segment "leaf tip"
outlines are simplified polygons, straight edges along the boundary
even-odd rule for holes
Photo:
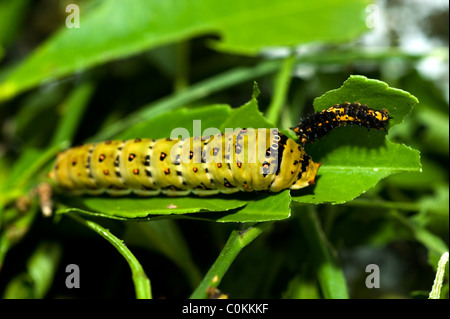
[[[4,101],[7,100],[17,94],[17,87],[14,85],[8,82],[5,83],[1,84],[0,85],[0,101]]]
[[[253,98],[255,101],[260,94],[260,90],[258,85],[256,81],[254,81],[253,84],[252,100]]]

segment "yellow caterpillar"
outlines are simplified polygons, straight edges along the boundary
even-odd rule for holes
[[[315,114],[303,120],[294,129],[302,145],[287,137],[275,129],[245,129],[235,132],[220,133],[211,136],[182,139],[150,139],[118,140],[83,145],[71,148],[59,154],[49,175],[56,186],[67,192],[74,194],[86,194],[97,195],[105,192],[112,195],[126,195],[132,193],[144,196],[153,196],[161,193],[171,196],[184,196],[193,193],[197,195],[212,195],[220,192],[229,194],[241,191],[248,192],[265,190],[276,192],[286,189],[296,190],[314,183],[320,163],[314,163],[304,150],[303,145],[320,137],[337,127],[350,123],[385,131],[390,117],[386,110],[378,111],[357,103],[344,103]]]

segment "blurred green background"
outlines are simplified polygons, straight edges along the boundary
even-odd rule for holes
[[[339,87],[352,74],[380,80],[414,95],[420,100],[403,123],[390,130],[388,138],[421,151],[422,172],[394,175],[383,180],[374,188],[347,204],[293,207],[291,219],[275,222],[238,255],[221,282],[220,290],[233,298],[329,298],[316,251],[325,247],[333,263],[345,277],[344,294],[351,298],[427,298],[434,280],[437,262],[444,251],[448,251],[449,231],[449,77],[448,64],[449,10],[447,1],[345,1],[325,0],[313,3],[285,1],[174,1],[116,1],[0,0],[0,295],[7,298],[135,298],[134,288],[127,263],[114,247],[82,224],[66,217],[51,219],[41,217],[36,199],[15,203],[45,177],[56,150],[92,139],[108,138],[141,121],[181,107],[193,108],[222,103],[237,107],[250,100],[254,80],[260,87],[259,108],[271,120],[284,129],[294,125],[300,117],[313,112],[313,99]],[[127,243],[150,279],[154,298],[187,298],[219,255],[235,225],[184,219],[131,223],[101,219],[102,224]],[[82,271],[80,289],[67,289],[65,266],[75,263]],[[378,264],[381,270],[380,289],[368,289],[365,284],[367,264]],[[68,19],[67,4],[79,5],[79,28],[70,28],[77,20]],[[448,264],[442,296],[448,299]],[[312,219],[307,223],[298,216],[305,208]],[[311,236],[310,225],[319,225],[316,233]],[[321,244],[313,242],[318,233],[321,237]]]

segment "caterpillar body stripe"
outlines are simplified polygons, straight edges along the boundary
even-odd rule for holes
[[[321,164],[313,162],[303,149],[303,145],[314,141],[339,126],[354,124],[385,131],[390,117],[386,110],[375,110],[358,103],[343,103],[317,113],[302,120],[296,127],[292,128],[299,138],[301,145],[284,135],[276,129],[263,129],[253,130],[254,134],[247,134],[251,130],[243,129],[237,132],[220,133],[211,136],[182,139],[149,139],[117,140],[83,145],[67,149],[58,155],[49,176],[57,187],[72,194],[86,194],[97,195],[105,192],[111,195],[126,195],[132,193],[143,196],[154,196],[161,193],[171,196],[184,196],[192,193],[198,195],[213,195],[220,192],[228,194],[240,191],[248,192],[265,190],[276,192],[286,189],[296,190],[313,184],[319,168]],[[252,145],[265,145],[256,149]]]

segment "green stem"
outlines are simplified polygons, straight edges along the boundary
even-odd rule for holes
[[[189,86],[189,55],[190,51],[189,43],[188,41],[184,41],[176,44],[176,65],[174,87],[174,92],[179,92],[185,89]]]
[[[2,298],[5,299],[41,299],[46,296],[52,285],[60,263],[62,252],[61,244],[57,242],[42,241],[33,252],[26,262],[26,270],[15,276],[9,281],[4,291]]]
[[[32,203],[32,205],[26,214],[22,215],[18,212],[16,208],[11,208],[11,213],[15,216],[19,216],[18,218],[14,218],[11,222],[7,222],[7,217],[2,220],[3,224],[1,228],[0,235],[0,271],[1,271],[7,252],[25,236],[30,229],[33,224],[38,213],[37,203]]]
[[[441,290],[444,280],[446,265],[449,259],[449,254],[450,253],[447,252],[443,253],[439,261],[437,269],[435,278],[432,289],[429,295],[429,299],[438,299],[440,298]]]
[[[429,251],[439,255],[441,255],[446,252],[448,252],[448,247],[446,243],[438,236],[434,234],[425,228],[418,225],[408,218],[402,214],[393,210],[390,214],[393,217],[399,222],[409,229],[416,240],[426,247]]]
[[[66,148],[70,145],[74,134],[79,125],[83,113],[94,90],[94,85],[90,82],[85,82],[77,87],[64,102],[66,106],[66,110],[57,127],[47,150],[38,157],[37,160],[31,162],[29,166],[21,173],[19,178],[10,183],[0,198],[0,222],[2,219],[3,206],[21,196],[22,196],[27,185],[33,176],[39,173],[44,166],[53,159],[58,152]]]
[[[369,207],[376,208],[393,209],[413,211],[420,211],[422,208],[420,203],[402,202],[392,202],[379,200],[367,199],[354,199],[345,203],[346,206],[359,207]],[[292,207],[304,207],[305,205],[304,203],[292,201]]]
[[[60,120],[54,134],[50,145],[53,146],[60,144],[62,142],[67,141],[71,143],[76,131],[80,126],[80,122],[83,114],[94,91],[95,86],[90,82],[84,82],[71,92],[70,96],[64,101],[65,107],[65,111]]]
[[[92,221],[86,220],[80,217],[75,214],[69,214],[69,216],[93,230],[99,234],[113,245],[126,260],[130,267],[132,274],[132,279],[134,283],[136,295],[137,299],[152,299],[151,288],[151,284],[140,263],[136,258],[121,240],[112,234],[109,230],[104,228],[96,223]]]
[[[414,211],[420,211],[422,206],[418,203],[404,202],[393,202],[377,200],[361,199],[355,199],[344,204],[348,206],[363,207],[372,207],[377,208],[394,209]]]
[[[348,295],[347,286],[343,272],[330,248],[329,244],[322,229],[314,208],[313,206],[308,206],[306,210],[297,212],[303,231],[304,232],[314,257],[314,261],[317,266],[317,273],[320,286],[325,298],[330,299],[348,299]]]
[[[47,150],[34,162],[24,171],[20,178],[15,185],[17,189],[24,187],[31,177],[39,172],[48,162],[52,160],[57,153],[68,146],[68,142],[63,142],[53,146]]]
[[[208,297],[207,290],[210,287],[217,287],[230,266],[242,249],[250,243],[265,230],[270,226],[270,223],[258,223],[258,224],[251,226],[244,230],[233,230],[229,238],[217,259],[216,260],[199,285],[189,298],[194,299],[203,299]]]
[[[3,266],[4,260],[8,251],[9,251],[12,245],[12,243],[7,234],[6,231],[2,231],[1,233],[0,231],[0,273],[1,271]]]
[[[22,173],[18,179],[11,182],[6,191],[2,195],[0,199],[0,221],[3,211],[3,207],[8,203],[16,199],[24,194],[23,190],[31,178],[36,174],[51,160],[52,160],[57,153],[68,146],[68,142],[64,142],[56,145],[50,148],[43,153],[37,160],[32,162]]]
[[[288,91],[291,81],[291,75],[295,60],[295,55],[293,54],[284,59],[280,70],[276,77],[275,84],[274,94],[271,103],[268,108],[267,113],[267,118],[271,123],[277,124],[283,107],[286,101]]]

